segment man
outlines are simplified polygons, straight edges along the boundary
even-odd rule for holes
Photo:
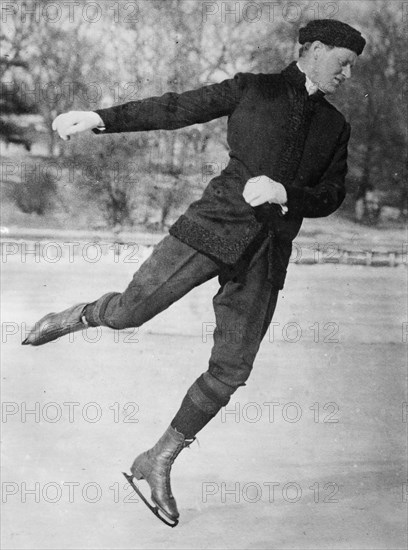
[[[365,46],[365,40],[357,30],[338,20],[314,20],[299,30],[300,58],[278,74],[237,74],[233,79],[181,94],[171,93],[93,112],[70,112],[56,117],[53,127],[63,139],[87,129],[100,134],[117,132],[174,129],[228,115],[228,141],[230,148],[230,162],[223,172],[211,181],[200,200],[194,202],[170,229],[170,234],[159,243],[151,256],[141,267],[123,294],[110,292],[91,304],[80,304],[58,314],[48,314],[38,322],[23,344],[40,345],[71,332],[102,325],[117,329],[139,326],[169,306],[193,288],[215,276],[219,276],[220,288],[213,301],[216,319],[214,342],[208,369],[189,389],[170,426],[154,447],[138,456],[133,463],[128,480],[145,479],[151,487],[155,513],[172,526],[177,524],[179,515],[170,485],[170,469],[178,454],[229,400],[234,391],[248,379],[258,349],[272,318],[279,291],[283,288],[292,242],[300,228],[303,217],[327,216],[336,210],[344,200],[347,151],[350,129],[344,118],[323,96],[336,91],[350,75],[356,59]]]

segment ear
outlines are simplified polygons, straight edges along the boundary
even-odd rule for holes
[[[312,54],[314,59],[318,59],[322,52],[325,50],[324,45],[322,42],[317,40],[313,42],[310,48],[310,50]]]

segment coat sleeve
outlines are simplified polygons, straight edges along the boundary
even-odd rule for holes
[[[346,195],[345,182],[345,177],[347,173],[347,148],[350,135],[350,125],[345,122],[345,126],[339,137],[337,147],[332,160],[329,166],[318,183],[315,187],[299,187],[285,186],[288,198],[287,203],[288,211],[296,217],[307,217],[311,218],[328,216],[340,207]]]
[[[206,86],[179,94],[170,92],[163,95],[130,102],[120,105],[105,109],[95,110],[104,122],[105,128],[104,132],[95,131],[95,133],[107,133],[130,132],[165,129],[163,130],[172,130],[199,123],[203,123],[219,117],[231,115],[241,99],[246,84],[247,76],[243,73],[239,73],[232,79],[228,79],[220,83]]]

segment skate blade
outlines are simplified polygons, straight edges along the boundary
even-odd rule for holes
[[[169,520],[169,518],[165,517],[157,505],[152,505],[143,494],[133,480],[133,475],[130,475],[124,472],[122,472],[124,476],[133,489],[153,514],[165,524],[173,528],[177,526],[179,522],[178,519],[173,520]]]

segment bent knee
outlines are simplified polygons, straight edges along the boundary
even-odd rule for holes
[[[237,364],[218,362],[217,363],[210,361],[208,372],[212,380],[217,380],[219,390],[225,395],[231,396],[238,388],[245,385],[252,371],[252,364],[243,363]]]

